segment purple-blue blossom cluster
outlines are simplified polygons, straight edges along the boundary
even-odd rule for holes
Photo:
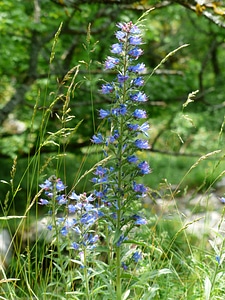
[[[70,245],[73,249],[78,250],[82,249],[82,247],[86,247],[88,249],[93,249],[96,243],[99,239],[99,236],[93,230],[93,226],[99,218],[103,216],[103,214],[95,204],[95,198],[92,194],[88,196],[85,193],[78,195],[73,191],[70,195],[66,195],[65,192],[66,187],[61,180],[53,176],[52,176],[39,186],[44,190],[45,198],[41,198],[38,203],[41,205],[47,205],[51,210],[50,216],[54,210],[52,221],[48,226],[48,230],[53,230],[54,225],[55,234],[60,233],[61,237],[65,237],[70,240]],[[63,210],[63,216],[59,218],[59,211]]]
[[[142,184],[137,182],[137,178],[150,173],[151,169],[147,161],[140,159],[136,154],[137,151],[145,150],[150,148],[147,138],[150,126],[146,120],[148,116],[146,111],[138,106],[144,104],[148,99],[146,95],[142,90],[144,83],[143,75],[145,71],[145,64],[136,62],[143,53],[141,46],[143,44],[141,31],[139,27],[131,22],[117,24],[118,30],[115,34],[117,41],[111,48],[111,55],[107,57],[104,65],[106,70],[113,70],[117,73],[113,82],[102,84],[101,92],[112,100],[110,108],[99,110],[99,118],[108,120],[109,127],[108,134],[104,135],[100,132],[96,133],[91,140],[95,145],[101,145],[104,155],[109,158],[103,166],[98,166],[92,179],[96,189],[93,193],[101,204],[103,213],[109,216],[110,228],[115,231],[120,231],[122,234],[115,239],[115,244],[118,248],[128,237],[124,235],[123,226],[139,226],[147,223],[145,219],[138,214],[132,213],[132,203],[141,197],[145,197],[149,189]]]

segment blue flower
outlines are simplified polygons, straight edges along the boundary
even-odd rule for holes
[[[113,92],[114,88],[111,84],[103,84],[102,87],[102,91],[101,89],[102,93],[103,94],[108,94]]]
[[[68,229],[64,226],[60,231],[63,236],[66,236],[68,233]]]
[[[117,76],[119,84],[120,83],[124,83],[129,77],[128,75],[124,75],[118,74]]]
[[[135,262],[138,263],[138,261],[142,259],[142,253],[137,251],[133,254],[133,256],[132,257]]]
[[[119,238],[117,242],[116,241],[116,245],[117,247],[121,246],[122,243],[124,243],[122,242],[128,238],[123,235],[125,234],[122,234]]]
[[[136,59],[138,59],[140,55],[144,54],[143,53],[143,50],[137,47],[136,47],[132,49],[128,52],[128,54]]]
[[[47,228],[47,229],[51,231],[52,229],[52,225],[48,225]]]
[[[145,64],[144,63],[141,63],[137,64],[138,65],[128,67],[128,69],[130,72],[139,73],[143,72],[145,69]]]
[[[110,115],[110,111],[108,110],[100,109],[99,111],[99,115],[101,119],[103,119],[109,116]]]
[[[143,133],[148,137],[149,136],[147,131],[149,130],[150,126],[148,122],[143,123],[140,127],[139,125],[139,131]]]
[[[113,108],[112,111],[112,115],[118,116],[121,115],[125,115],[127,112],[127,106],[124,104],[120,104],[120,106],[116,108]]]
[[[127,112],[127,106],[125,104],[121,104],[119,109],[118,110],[120,115],[125,115]]]
[[[139,92],[137,93],[136,93],[132,95],[130,95],[131,100],[139,102],[146,102],[147,100],[147,95],[146,97],[145,93]]]
[[[146,225],[147,223],[146,219],[140,216],[135,214],[136,215],[131,216],[133,217],[131,218],[135,220],[134,224],[137,225]]]
[[[38,204],[43,205],[48,205],[49,203],[49,201],[45,199],[40,199],[38,203]]]
[[[130,163],[136,163],[138,161],[138,157],[134,155],[129,156],[127,157],[127,161]]]
[[[51,181],[47,179],[47,181],[46,179],[44,183],[39,185],[40,187],[46,190],[52,189],[52,182]]]
[[[99,236],[97,235],[93,236],[91,233],[88,237],[87,242],[91,244],[92,244],[96,243],[99,239]]]
[[[56,199],[58,202],[58,204],[62,205],[67,203],[68,201],[65,196],[66,195],[60,195],[56,197]]]
[[[61,191],[65,190],[66,187],[60,179],[57,179],[56,185],[56,189],[57,191]]]
[[[119,135],[118,130],[114,130],[114,135],[112,135],[108,138],[108,142],[110,143],[114,143],[119,137]]]
[[[101,176],[105,175],[108,171],[108,169],[106,168],[101,167],[103,166],[98,166],[94,172],[93,174]]]
[[[131,36],[129,39],[130,46],[131,45],[138,45],[142,44],[142,40],[141,37],[137,36]]]
[[[132,26],[130,30],[130,33],[135,34],[140,34],[141,32],[141,30],[137,27],[139,26],[133,25]]]
[[[138,119],[147,118],[147,114],[145,110],[140,109],[136,109],[133,114],[133,117]]]
[[[76,209],[76,206],[72,204],[70,204],[69,203],[68,208],[69,213],[75,213]]]
[[[146,140],[136,139],[134,143],[137,148],[142,149],[150,149],[150,147],[147,141]]]
[[[126,35],[123,31],[117,31],[115,34],[116,38],[120,41],[123,41]]]
[[[139,125],[137,124],[132,124],[128,123],[127,126],[130,131],[137,131],[139,129]]]
[[[126,262],[122,262],[121,266],[125,271],[128,270],[128,266],[124,263]]]
[[[85,224],[89,226],[93,225],[97,219],[97,215],[89,214],[90,213],[86,213],[81,217],[80,222],[83,224]]]
[[[100,144],[104,143],[104,141],[101,133],[97,133],[99,134],[93,136],[91,140],[92,142],[96,144]]]
[[[105,62],[105,69],[113,69],[120,61],[118,58],[114,58],[109,56]]]
[[[112,45],[112,49],[111,52],[115,54],[121,54],[123,51],[123,47],[121,43],[117,43]]]
[[[145,174],[149,174],[151,171],[149,164],[145,161],[144,161],[140,163],[139,163],[137,167],[140,169],[140,173],[143,175]]]
[[[134,83],[134,85],[139,87],[144,85],[144,79],[143,78],[139,76],[140,77],[135,78],[132,82],[133,85]]]
[[[148,187],[147,189],[143,184],[138,184],[135,182],[133,182],[133,190],[138,193],[144,194],[148,191]]]
[[[106,193],[107,192],[98,191],[94,191],[95,196],[98,198],[100,198],[100,199],[105,197]]]
[[[79,250],[80,246],[78,243],[74,242],[72,244],[71,242],[71,247],[75,250]]]
[[[73,191],[71,195],[69,197],[70,199],[79,201],[80,200],[80,196],[79,196]]]
[[[216,255],[216,260],[218,263],[219,265],[221,260],[219,255]]]
[[[108,178],[106,175],[105,177],[97,178],[95,177],[91,179],[91,182],[96,183],[94,184],[99,183],[104,183],[108,182]]]

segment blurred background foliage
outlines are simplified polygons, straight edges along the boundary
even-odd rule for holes
[[[224,120],[225,104],[224,93],[225,71],[225,9],[221,1],[142,1],[114,1],[38,0],[28,1],[1,0],[0,5],[0,134],[1,192],[0,197],[1,203],[7,202],[7,197],[13,197],[8,210],[12,212],[25,206],[34,196],[37,191],[40,180],[57,173],[70,187],[101,157],[98,153],[98,149],[89,148],[91,136],[96,132],[99,126],[105,126],[98,117],[98,109],[107,107],[110,100],[99,92],[103,80],[110,81],[115,77],[113,73],[103,71],[104,60],[110,53],[110,47],[114,42],[115,23],[123,21],[136,20],[148,9],[155,8],[146,17],[142,60],[147,66],[145,91],[149,98],[145,108],[148,112],[151,125],[150,142],[152,146],[151,152],[142,152],[142,157],[150,162],[154,173],[144,179],[150,188],[157,189],[166,181],[175,186],[185,176],[181,188],[206,188],[212,184],[225,168],[224,155]],[[68,89],[79,64],[79,70],[69,96],[71,110],[66,116],[76,116],[66,123],[60,122]],[[42,145],[50,136],[49,132],[56,132],[62,128],[75,128],[82,119],[81,124],[69,135],[53,137],[49,145]],[[188,176],[184,175],[201,156],[219,149],[221,152],[198,164]],[[91,187],[87,175],[76,187],[78,191],[88,191]],[[190,44],[172,55],[150,76],[155,67],[171,52],[184,44]],[[185,105],[189,94],[197,90],[200,91],[191,98],[192,102]],[[35,171],[38,175],[36,180],[32,177]],[[14,166],[17,171],[11,169],[15,158]]]

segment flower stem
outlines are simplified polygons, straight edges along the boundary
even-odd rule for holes
[[[88,274],[87,265],[87,261],[86,257],[87,253],[86,254],[86,249],[87,248],[83,247],[83,257],[84,271],[85,287],[85,292],[86,300],[90,300],[89,285]]]

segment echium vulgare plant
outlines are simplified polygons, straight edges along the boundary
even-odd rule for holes
[[[99,132],[92,137],[92,143],[103,146],[103,152],[105,156],[109,158],[105,164],[96,168],[92,181],[96,184],[96,188],[93,194],[99,200],[99,204],[104,215],[104,220],[107,220],[107,226],[111,239],[107,238],[108,246],[112,248],[113,257],[116,257],[116,281],[117,299],[121,298],[121,278],[122,270],[128,268],[123,260],[123,253],[122,248],[124,243],[129,243],[129,234],[134,227],[146,224],[146,219],[137,212],[137,200],[140,204],[140,198],[145,196],[147,192],[147,188],[142,184],[137,182],[137,178],[151,172],[148,162],[140,160],[135,152],[150,148],[147,140],[149,128],[146,111],[138,106],[147,101],[147,96],[142,90],[145,81],[141,75],[145,70],[145,63],[137,63],[138,58],[143,54],[143,50],[139,47],[142,43],[142,33],[139,25],[130,22],[117,24],[118,30],[115,34],[118,42],[112,45],[111,52],[113,56],[108,56],[105,62],[105,70],[115,70],[117,74],[115,81],[109,83],[105,82],[102,86],[101,91],[103,94],[109,96],[112,100],[111,108],[107,109],[99,109],[99,115],[100,119],[106,119],[110,126],[110,134],[105,136]],[[136,252],[133,257],[137,261],[141,256],[140,252]]]
[[[105,70],[114,70],[118,74],[112,83],[104,82],[101,88],[101,92],[112,100],[109,109],[99,109],[99,118],[107,121],[109,125],[109,134],[104,135],[98,131],[90,141],[103,149],[104,163],[100,164],[94,169],[92,181],[94,185],[93,193],[88,196],[84,194],[78,195],[73,191],[67,195],[65,191],[66,187],[61,180],[53,176],[41,185],[47,195],[48,199],[39,199],[39,205],[51,205],[55,203],[54,209],[51,213],[56,219],[49,227],[50,231],[54,225],[57,234],[69,238],[71,248],[78,252],[84,272],[85,284],[88,298],[88,283],[87,258],[88,253],[94,251],[97,243],[101,243],[102,249],[106,246],[108,255],[106,261],[113,273],[112,282],[116,291],[116,296],[118,300],[122,298],[122,274],[128,270],[131,261],[137,263],[142,257],[141,251],[137,249],[132,235],[133,229],[145,225],[148,221],[137,211],[141,206],[141,198],[146,196],[148,188],[138,182],[138,178],[152,172],[147,161],[143,161],[137,156],[136,152],[151,148],[147,142],[149,127],[146,111],[139,106],[147,101],[147,96],[142,90],[144,83],[142,74],[145,70],[145,65],[136,61],[144,53],[140,47],[142,43],[142,32],[139,25],[130,22],[117,24],[118,30],[115,34],[118,42],[112,45],[111,52],[113,56],[108,56],[105,62]],[[129,243],[134,251],[130,251],[132,257],[128,258],[123,250]],[[57,216],[62,206],[66,206],[66,213],[61,217]]]

